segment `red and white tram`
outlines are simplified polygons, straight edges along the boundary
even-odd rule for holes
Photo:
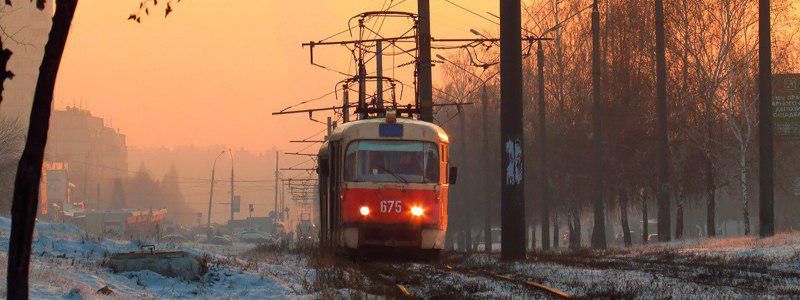
[[[443,249],[447,224],[448,187],[456,180],[457,169],[448,167],[448,136],[442,128],[431,123],[411,119],[395,118],[392,111],[385,117],[348,122],[337,127],[320,149],[318,165],[320,192],[320,240],[322,245],[347,250],[351,253],[370,248],[386,248],[411,249],[435,255]]]

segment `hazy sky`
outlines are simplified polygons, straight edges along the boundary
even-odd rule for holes
[[[179,2],[170,16],[163,19],[163,10],[144,19],[142,25],[126,20],[126,16],[137,8],[138,1],[81,0],[73,23],[56,88],[57,108],[81,102],[96,114],[110,120],[128,136],[129,146],[148,147],[187,145],[225,145],[259,151],[274,148],[296,150],[303,146],[287,143],[290,139],[308,136],[323,129],[323,125],[308,121],[307,115],[274,116],[270,113],[301,100],[320,96],[333,90],[335,82],[341,79],[340,75],[310,66],[307,51],[299,45],[304,41],[317,40],[347,28],[346,21],[361,11],[377,10],[390,0],[228,1],[194,0]],[[432,0],[432,30],[434,37],[470,37],[469,28],[497,32],[496,25],[470,14],[443,0]],[[343,47],[318,50],[318,60],[346,69],[348,56]],[[486,12],[498,13],[498,1],[453,1],[491,18]],[[399,5],[395,10],[416,11],[416,1],[410,0]],[[309,107],[330,106],[336,104],[334,97],[317,103]],[[349,35],[340,35],[339,39],[348,39]],[[324,121],[324,114],[314,116]]]

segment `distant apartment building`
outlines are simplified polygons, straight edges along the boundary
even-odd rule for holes
[[[128,171],[128,153],[125,135],[105,124],[104,119],[93,115],[88,110],[69,106],[64,110],[53,110],[45,158],[49,161],[63,162],[69,164],[68,181],[74,185],[71,195],[73,202],[83,202],[87,208],[106,208],[105,204],[110,203],[111,192],[114,179],[127,177]]]

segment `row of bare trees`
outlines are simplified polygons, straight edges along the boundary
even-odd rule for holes
[[[528,55],[524,64],[525,86],[526,194],[531,241],[535,240],[534,224],[538,224],[540,240],[536,243],[546,249],[564,239],[572,248],[581,247],[594,218],[604,218],[609,228],[605,237],[612,243],[631,245],[635,238],[644,243],[653,238],[656,220],[651,220],[655,207],[647,204],[657,196],[656,99],[656,34],[653,2],[649,0],[607,0],[600,2],[600,48],[603,130],[603,199],[605,211],[598,215],[591,210],[593,196],[597,193],[592,184],[593,159],[591,49],[591,24],[584,0],[543,0],[530,2],[524,13],[526,32],[547,32],[553,40],[543,44],[545,106],[537,106],[537,61],[535,55]],[[758,26],[758,2],[754,0],[665,0],[664,10],[668,152],[670,156],[668,171],[669,204],[666,213],[672,224],[665,230],[677,239],[687,236],[714,236],[720,232],[719,224],[735,221],[743,234],[749,234],[755,223],[750,213],[756,208],[750,201],[754,184],[755,130],[757,124]],[[452,56],[443,73],[446,81],[440,97],[477,104],[463,108],[464,119],[476,122],[461,123],[453,110],[440,110],[437,117],[457,140],[467,140],[466,145],[454,144],[452,158],[462,169],[464,183],[454,187],[451,206],[452,226],[465,237],[487,235],[477,233],[477,222],[469,222],[485,214],[495,220],[482,226],[497,224],[498,206],[484,210],[482,202],[499,202],[498,170],[484,165],[485,161],[496,161],[500,149],[494,149],[498,130],[498,83],[495,78],[488,81],[488,113],[481,112],[482,99],[477,91],[481,82],[464,73],[463,67],[485,78],[495,71],[472,67],[463,52]],[[798,17],[792,14],[792,0],[775,0],[772,5],[773,73],[796,72]],[[776,149],[777,172],[778,229],[791,229],[796,221],[779,215],[798,213],[797,198],[791,191],[791,180],[800,169],[795,145],[779,140]],[[547,202],[543,204],[536,171],[542,154],[547,156]],[[547,153],[541,153],[537,139],[537,113],[546,109]],[[496,47],[489,46],[473,49],[490,60],[497,57]],[[478,143],[484,133],[492,138],[487,150]],[[632,223],[628,216],[632,213],[642,218]],[[487,122],[486,133],[478,120]]]

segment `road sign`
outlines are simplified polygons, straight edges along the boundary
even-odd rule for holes
[[[773,118],[776,135],[790,141],[800,141],[800,74],[776,74],[773,78],[773,93],[772,106]]]
[[[252,212],[250,213],[254,212],[254,204],[249,204],[249,212]]]
[[[240,204],[241,200],[240,195],[235,195],[232,200],[231,208],[234,213],[236,213],[240,212]]]

